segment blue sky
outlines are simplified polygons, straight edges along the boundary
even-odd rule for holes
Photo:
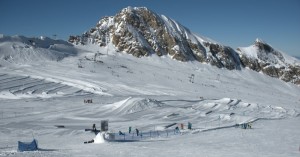
[[[69,35],[79,35],[95,26],[101,17],[114,15],[127,6],[144,6],[158,13],[172,18],[188,28],[193,32],[207,37],[234,48],[251,45],[256,38],[260,38],[272,45],[274,47],[293,56],[300,56],[300,49],[298,45],[300,45],[300,0],[172,0],[108,0],[104,1],[96,0],[0,0],[0,33],[7,35],[41,36],[42,35],[52,37],[54,33],[61,39],[67,39]]]

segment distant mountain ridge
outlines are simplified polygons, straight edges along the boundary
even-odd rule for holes
[[[21,63],[51,61],[58,61],[68,56],[72,55],[76,55],[76,50],[72,44],[66,41],[62,40],[54,40],[50,38],[42,36],[38,38],[34,37],[31,38],[23,36],[10,36],[0,35],[0,60],[2,59],[8,62],[15,63]]]

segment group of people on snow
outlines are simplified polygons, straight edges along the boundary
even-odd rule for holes
[[[180,131],[179,126],[180,126],[181,129],[184,129],[184,124],[181,123],[181,124],[177,126],[176,126],[174,131],[176,131],[173,133],[180,133]],[[101,131],[99,130],[97,130],[96,125],[97,124],[93,124],[92,127],[92,129],[87,129],[85,130],[89,130],[93,132],[98,133]],[[137,137],[138,136],[143,136],[140,134],[140,130],[137,128],[136,128],[134,133],[133,134],[135,133]],[[133,127],[129,126],[128,131],[129,134],[132,134],[132,128]],[[192,123],[188,122],[188,129],[190,129],[191,131],[192,127]],[[121,135],[125,136],[125,133],[121,131],[119,131],[119,135]],[[95,140],[92,140],[88,141],[83,143],[93,143],[94,141]],[[251,124],[250,127],[251,129]]]

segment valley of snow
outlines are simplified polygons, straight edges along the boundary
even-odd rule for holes
[[[45,48],[39,48],[31,47],[21,41],[0,43],[0,66],[0,156],[140,156],[203,156],[207,157],[226,156],[243,156],[247,157],[260,156],[300,156],[300,87],[247,69],[237,70],[227,70],[196,62],[181,62],[173,60],[167,56],[159,57],[155,55],[139,58],[120,52],[115,52],[111,43],[108,47],[101,48],[95,45],[78,46],[74,47],[65,43],[52,43]],[[91,128],[94,122],[99,129],[101,120],[109,120],[109,131],[117,133],[121,131],[128,134],[128,127],[137,128],[142,132],[155,131],[161,135],[136,140],[135,142],[107,142],[99,144],[84,144],[83,142],[94,138],[96,134],[85,132],[85,128]],[[31,152],[17,152],[17,141],[31,141],[34,136],[38,141],[41,151]],[[234,125],[252,122],[252,129],[242,129]],[[183,122],[185,129],[178,134],[174,134],[174,128]],[[192,130],[187,129],[187,122],[192,122]],[[83,103],[88,99],[92,99],[93,103]],[[165,127],[174,123],[178,124],[165,129]],[[65,128],[56,128],[57,124]]]

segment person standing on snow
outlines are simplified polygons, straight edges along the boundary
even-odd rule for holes
[[[94,131],[96,131],[96,124],[93,124],[92,129]]]
[[[136,133],[138,137],[139,135],[139,131],[136,127]]]
[[[129,128],[129,135],[131,132],[131,125]]]
[[[179,129],[178,125],[177,127],[176,125],[175,132],[176,134],[180,132]]]
[[[192,123],[190,122],[188,122],[188,129],[191,130],[192,128]]]

